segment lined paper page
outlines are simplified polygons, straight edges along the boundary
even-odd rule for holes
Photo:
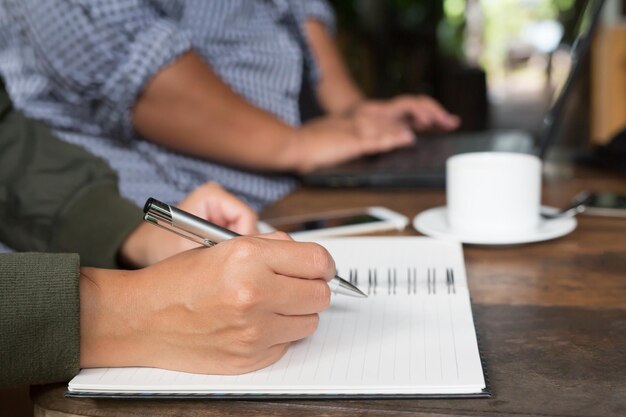
[[[370,294],[368,300],[334,295],[329,309],[322,313],[319,328],[313,336],[293,344],[283,358],[267,368],[241,376],[216,376],[191,374],[146,368],[117,368],[84,370],[70,382],[69,391],[117,392],[186,393],[361,394],[394,394],[475,393],[480,391],[485,385],[477,344],[460,244],[416,237],[396,238],[343,238],[319,240],[335,257],[339,273]]]

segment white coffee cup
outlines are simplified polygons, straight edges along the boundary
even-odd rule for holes
[[[538,227],[541,195],[541,160],[536,156],[516,153],[494,152],[480,152],[455,155],[449,158],[446,165],[446,188],[448,221],[451,231],[474,236],[489,236],[518,235],[532,231]]]

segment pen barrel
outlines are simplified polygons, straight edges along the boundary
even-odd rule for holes
[[[340,277],[336,274],[328,283],[330,289],[333,293],[362,298],[367,298],[367,295],[360,290],[356,286]]]
[[[225,241],[241,235],[189,213],[159,201],[153,198],[149,198],[144,207],[144,219],[154,225],[165,229],[171,232],[205,246],[212,246],[217,243]],[[332,292],[347,295],[358,297],[368,297],[355,286],[336,275],[332,280],[328,283]]]
[[[171,215],[172,226],[185,230],[204,239],[209,239],[215,242],[222,242],[241,235],[234,232],[211,223],[207,223],[207,221],[200,218],[189,213],[184,212],[172,206],[169,206]]]

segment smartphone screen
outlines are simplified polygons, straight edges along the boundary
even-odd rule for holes
[[[288,233],[292,233],[338,227],[364,224],[383,221],[383,219],[367,213],[349,213],[330,217],[308,218],[294,219],[289,221],[269,222],[274,228]]]
[[[589,207],[601,208],[606,209],[621,209],[626,210],[626,195],[622,195],[613,193],[593,193],[590,198],[589,202],[585,204]]]

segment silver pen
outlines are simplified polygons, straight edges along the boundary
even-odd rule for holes
[[[222,227],[153,198],[149,198],[144,207],[144,220],[152,224],[167,230],[202,245],[209,247],[213,246],[220,242],[231,239],[240,235],[228,229]],[[364,298],[368,296],[349,282],[336,275],[328,284],[332,292],[345,295]]]

